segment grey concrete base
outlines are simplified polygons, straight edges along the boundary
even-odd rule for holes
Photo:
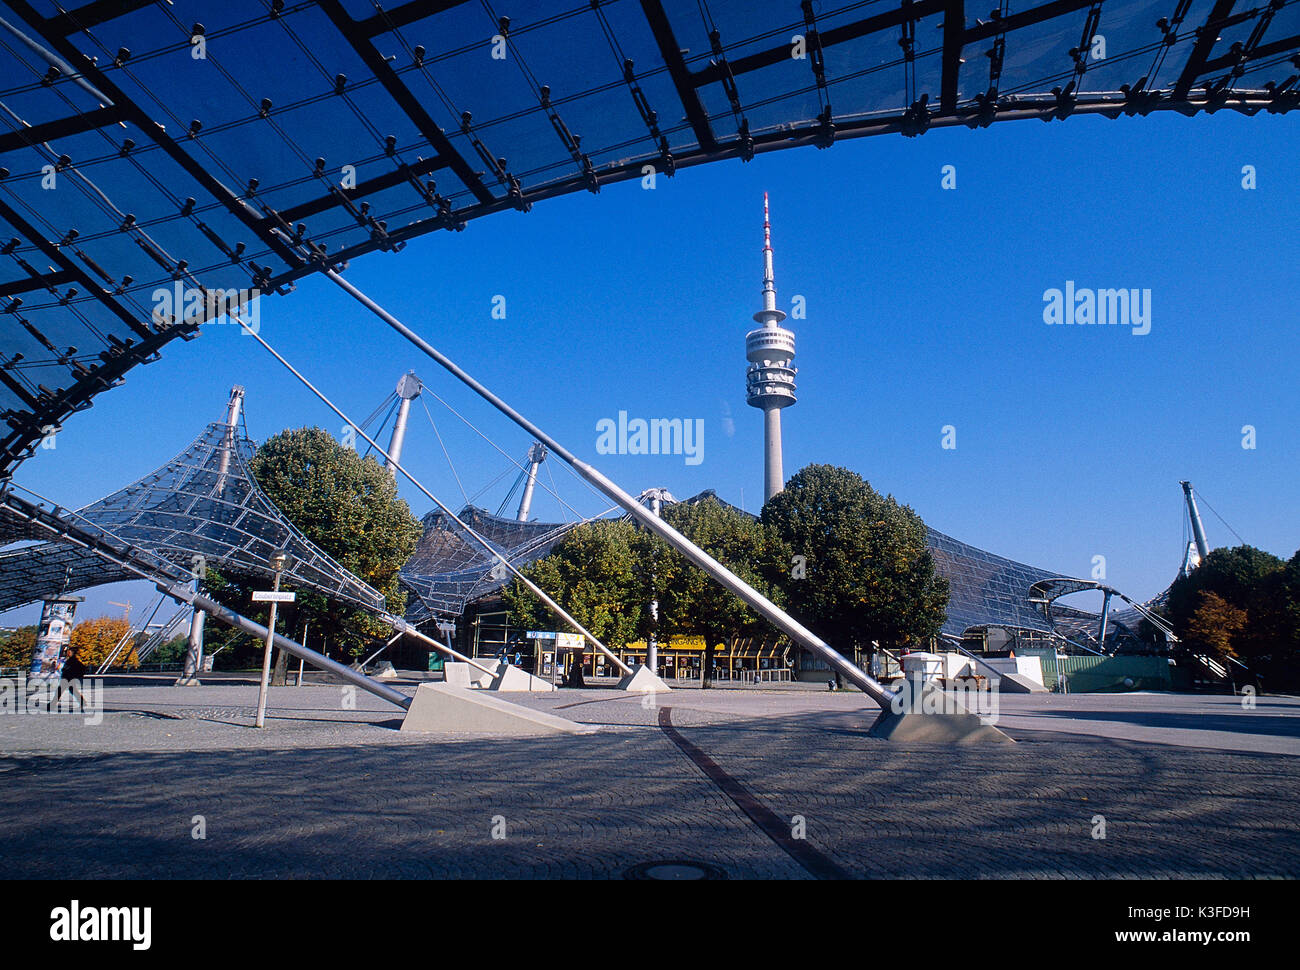
[[[490,672],[486,673],[468,663],[447,661],[444,665],[444,682],[456,686],[476,688],[490,688],[499,675],[503,665],[501,661],[488,658],[479,658],[475,661]]]
[[[426,683],[419,686],[401,727],[401,731],[437,734],[480,734],[515,737],[594,733],[597,728],[510,703],[490,693],[441,683]]]
[[[998,681],[996,689],[1003,693],[1048,693],[1041,676],[1041,663],[1035,662],[1028,665],[1038,670],[1037,677],[1019,669],[1021,661],[1013,657],[1006,658],[987,658],[980,662],[980,666],[994,672],[994,679]]]
[[[932,683],[903,680],[897,686],[898,695],[894,704],[882,710],[869,732],[871,737],[898,742],[939,742],[943,743],[994,742],[1014,743],[1012,739],[979,715],[968,710],[951,695],[947,695]]]
[[[1004,693],[1030,693],[1045,694],[1049,692],[1045,686],[1034,681],[1030,678],[1020,674],[1001,673],[998,689]]]
[[[192,676],[188,678],[183,676],[174,681],[174,686],[184,687],[197,686],[202,686],[198,678]]]
[[[1010,737],[991,725],[984,724],[980,717],[974,714],[927,714],[916,711],[898,714],[886,709],[881,714],[869,732],[871,736],[880,739],[901,742],[973,742],[988,741],[1014,743]]]
[[[617,684],[618,689],[630,692],[650,693],[667,692],[672,689],[664,681],[651,671],[646,665],[642,663],[633,674],[624,676]]]
[[[503,667],[507,666],[504,662],[498,659],[484,658],[476,658],[476,662],[488,669],[492,673],[486,673],[467,664],[468,674],[472,685],[484,689],[489,689],[502,672]]]
[[[498,674],[487,689],[494,691],[506,692],[513,691],[542,692],[556,691],[555,685],[549,681],[532,675],[517,667],[508,664],[498,668]]]
[[[449,662],[444,663],[444,683],[450,686],[469,688],[471,684],[471,672],[477,673],[469,664],[461,662]]]

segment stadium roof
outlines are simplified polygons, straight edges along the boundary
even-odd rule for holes
[[[704,162],[876,134],[918,135],[928,128],[1093,113],[1116,117],[1160,110],[1282,112],[1300,105],[1294,61],[1300,46],[1300,0],[1277,0],[1238,11],[1235,0],[1027,0],[985,10],[954,0],[795,1],[790,0],[531,0],[520,10],[482,0],[397,2],[387,9],[366,0],[81,0],[9,0],[0,27],[0,312],[8,318],[0,333],[0,475],[10,474],[43,436],[174,339],[190,339],[223,308],[215,297],[167,308],[157,291],[285,293],[300,277],[375,250],[397,250],[412,237],[568,193],[641,176],[649,164],[662,176]]]
[[[469,536],[449,515],[435,510],[424,517],[424,531],[412,556],[400,570],[401,582],[416,595],[408,605],[407,618],[413,622],[424,622],[434,616],[457,616],[464,612],[466,604],[501,589],[514,577],[497,559]],[[522,522],[493,515],[483,509],[467,505],[459,514],[460,520],[518,568],[546,555],[571,531],[575,524]]]

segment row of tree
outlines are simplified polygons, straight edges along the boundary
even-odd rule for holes
[[[1300,550],[1288,562],[1250,545],[1215,549],[1189,575],[1179,577],[1170,589],[1166,611],[1177,635],[1190,649],[1215,656],[1237,659],[1262,678],[1272,690],[1300,689]]]
[[[847,469],[814,464],[795,475],[758,520],[717,500],[667,506],[664,518],[746,581],[849,654],[872,644],[899,646],[935,634],[944,620],[948,584],[935,574],[921,518]],[[749,637],[776,636],[750,609],[657,539],[628,522],[603,520],[577,527],[549,556],[529,566],[530,577],[606,643],[619,647],[651,633],[649,601],[659,599],[658,636],[698,635],[707,643],[706,669],[711,669],[715,649]],[[345,447],[319,427],[284,431],[260,446],[249,469],[269,498],[314,544],[386,596],[389,611],[400,616],[407,600],[397,575],[418,542],[422,530],[384,466]],[[300,589],[296,603],[280,611],[282,633],[310,628],[313,647],[328,646],[333,656],[358,658],[389,633],[371,614]],[[265,622],[265,609],[251,605],[251,592],[264,582],[209,569],[204,587],[220,602]],[[239,633],[209,624],[208,652],[222,651],[225,667],[255,664],[262,646]],[[556,619],[519,583],[504,591],[515,622],[538,630],[556,627]],[[277,677],[282,683],[285,656],[277,663]]]
[[[132,631],[132,626],[126,618],[105,615],[81,620],[73,628],[64,659],[75,659],[92,670],[97,668]],[[27,625],[13,630],[0,638],[0,668],[17,668],[25,670],[30,666],[38,632],[37,625]],[[134,639],[125,645],[115,663],[130,667],[137,666]]]
[[[761,593],[789,612],[850,658],[874,644],[896,649],[937,634],[945,618],[949,584],[935,572],[924,524],[912,509],[880,494],[855,472],[827,465],[810,465],[793,476],[757,519],[712,497],[665,507],[663,519]],[[706,644],[704,671],[707,685],[717,646],[732,648],[740,639],[776,636],[765,620],[659,539],[628,520],[600,520],[576,527],[552,552],[523,571],[609,647],[621,647],[655,633],[662,639],[676,635],[701,636]],[[502,592],[513,623],[532,629],[554,629],[559,621],[523,584],[515,580]],[[650,601],[658,600],[658,622],[651,616]]]

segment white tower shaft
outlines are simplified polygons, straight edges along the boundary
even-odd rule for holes
[[[783,489],[784,484],[781,423],[781,409],[777,407],[766,407],[764,411],[765,473],[765,502],[770,500]]]

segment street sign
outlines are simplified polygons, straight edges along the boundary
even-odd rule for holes
[[[569,650],[582,649],[586,639],[581,634],[561,633],[546,631],[527,631],[527,638],[531,639],[550,640],[556,641],[556,647],[560,650]]]
[[[281,603],[294,602],[296,595],[293,591],[253,591],[252,598],[252,602],[270,602]]]

